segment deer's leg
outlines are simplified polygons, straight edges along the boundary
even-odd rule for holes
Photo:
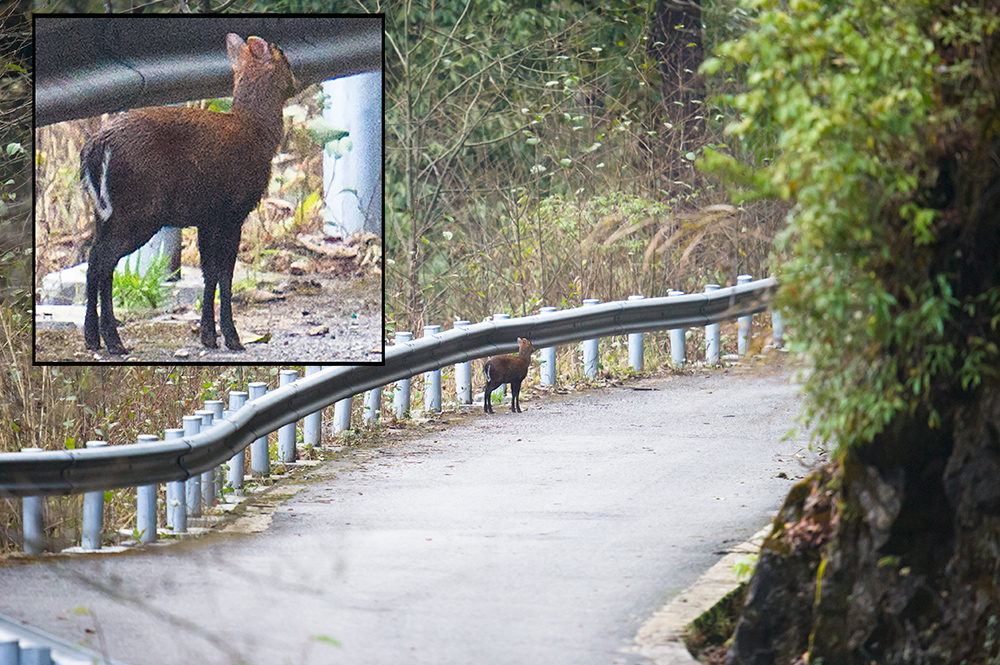
[[[98,261],[100,244],[96,242],[91,249],[86,277],[86,293],[87,299],[84,325],[85,345],[87,349],[96,351],[101,349],[99,320],[97,308],[99,296]]]
[[[217,234],[205,226],[199,226],[198,231],[198,242],[204,285],[201,310],[200,336],[203,346],[213,349],[218,348],[214,314],[214,305],[216,290],[219,278],[219,258],[216,253],[218,249],[216,238]]]
[[[86,347],[91,350],[99,350],[101,346],[100,338],[103,337],[109,355],[125,355],[127,351],[120,339],[113,310],[113,277],[114,269],[120,256],[116,255],[114,246],[104,239],[97,241],[91,250],[87,274],[87,307],[84,326],[85,340]],[[100,318],[97,313],[97,301],[100,300]]]
[[[492,392],[500,385],[487,381],[484,391],[484,413],[494,413],[491,402],[491,398]]]
[[[219,248],[220,254],[220,263],[218,273],[220,300],[220,328],[227,348],[234,351],[241,351],[245,348],[241,343],[232,317],[232,284],[235,262],[239,244],[241,227],[237,225],[234,229],[223,235]]]

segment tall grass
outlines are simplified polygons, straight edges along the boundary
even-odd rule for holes
[[[273,386],[278,368],[231,366],[198,367],[194,366],[37,366],[31,364],[31,335],[30,314],[24,310],[3,306],[0,310],[0,452],[16,452],[25,447],[40,447],[46,450],[59,450],[83,447],[88,440],[105,440],[112,444],[132,443],[143,433],[162,433],[165,428],[179,426],[183,415],[191,414],[205,399],[225,399],[229,390],[244,389],[249,381],[269,381]],[[48,537],[53,547],[65,546],[79,539],[79,497],[56,497],[48,500],[45,523]],[[20,519],[20,501],[7,499],[0,506],[0,551],[19,548]],[[134,515],[134,492],[124,491],[112,494],[105,516],[107,531],[112,532],[129,524]]]

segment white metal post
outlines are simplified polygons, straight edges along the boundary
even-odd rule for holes
[[[408,416],[410,409],[410,389],[411,385],[410,378],[406,378],[400,380],[395,383],[393,400],[394,404],[395,416],[398,420],[402,420]],[[412,333],[405,331],[396,331],[394,337],[395,344],[403,344],[412,340]]]
[[[279,458],[284,463],[290,463],[295,461],[296,457],[296,423],[292,422],[279,428],[278,433],[278,440]],[[284,369],[279,371],[279,387],[289,385],[298,379],[298,371],[293,369]]]
[[[706,358],[706,362],[711,365],[717,365],[720,361],[720,348],[721,344],[720,327],[719,323],[714,323],[706,325],[705,332]],[[709,293],[719,289],[719,286],[714,284],[707,284],[704,292]]]
[[[680,367],[686,363],[686,331],[682,328],[669,330],[671,353],[671,361],[675,366]],[[684,295],[684,291],[674,290],[670,290],[667,297],[674,297]]]
[[[545,386],[554,386],[556,378],[556,347],[550,346],[541,349],[540,385]],[[548,306],[539,308],[540,314],[549,314],[557,311],[557,307]]]
[[[246,452],[244,448],[234,455],[230,460],[228,465],[227,484],[237,495],[241,495],[243,486]],[[234,391],[229,391],[229,410],[231,415],[236,413],[246,404],[248,397],[248,393],[244,391]]]
[[[353,397],[348,397],[339,400],[335,403],[334,422],[334,432],[340,432],[350,429],[350,422],[353,405]]]
[[[185,481],[172,481],[167,484],[167,527],[175,533],[187,533],[187,522]],[[164,431],[164,441],[184,437],[184,430],[180,428],[169,428]]]
[[[642,372],[644,368],[644,334],[641,332],[637,333],[629,333],[628,338],[628,348],[629,364],[632,370],[636,372]],[[645,299],[643,295],[630,295],[627,300],[632,301]]]
[[[202,506],[203,511],[208,510],[214,507],[217,495],[216,481],[217,469],[213,468],[203,472],[201,475],[201,484]],[[210,409],[195,410],[195,415],[202,418],[201,427],[200,431],[204,432],[214,426],[214,411]]]
[[[103,528],[104,498],[104,490],[84,493],[81,547],[85,550],[99,550],[101,546],[101,536]],[[85,448],[92,449],[101,448],[107,446],[107,442],[101,441],[88,441]]]
[[[194,474],[187,479],[185,488],[186,496],[186,509],[188,517],[198,518],[202,516],[202,498],[201,475]],[[189,437],[194,436],[200,433],[203,420],[201,416],[195,415],[188,415],[182,417],[184,437]]]
[[[253,476],[258,477],[268,476],[270,472],[269,454],[268,445],[268,437],[265,433],[264,435],[255,440],[251,444],[251,472]],[[264,382],[250,382],[248,386],[249,400],[252,401],[264,396],[267,392],[267,384]]]
[[[582,344],[583,348],[583,353],[584,373],[587,378],[593,380],[597,378],[598,373],[599,351],[599,342],[598,338],[584,340]],[[600,299],[584,299],[582,306],[585,307],[595,306],[600,303]]]
[[[322,418],[322,409],[306,415],[303,420],[303,446],[320,447]],[[321,371],[323,367],[316,365],[305,366],[305,377],[309,377]]]
[[[377,387],[365,392],[364,396],[363,421],[371,423],[378,423],[381,410],[381,403],[382,387]]]
[[[472,365],[471,360],[455,364],[456,399],[459,405],[468,405],[472,403]],[[459,320],[454,323],[454,329],[460,329],[469,326],[471,322],[464,320]]]
[[[441,369],[436,369],[424,373],[425,384],[424,407],[425,413],[437,412],[441,412]],[[440,332],[442,326],[435,324],[424,326],[423,333],[423,337],[428,337]]]
[[[139,540],[143,543],[155,542],[157,538],[157,510],[158,488],[156,484],[136,487],[137,510],[136,517],[136,529],[139,534]],[[149,443],[161,441],[157,435],[144,434],[137,437],[138,443]]]
[[[773,309],[771,313],[772,317],[772,330],[773,346],[778,349],[783,348],[784,344],[784,326],[783,317],[779,309]]]
[[[505,313],[499,312],[493,314],[492,319],[494,321],[506,320],[510,319],[510,315]],[[507,394],[507,385],[509,385],[505,383],[500,385],[500,396],[501,400],[505,399]]]
[[[27,555],[38,556],[43,552],[45,542],[43,517],[45,500],[43,496],[27,496],[22,499],[22,514],[23,520],[22,524],[23,550]],[[42,452],[42,448],[34,447],[25,447],[20,450],[24,453]]]
[[[752,315],[738,317],[738,355],[745,356],[749,350],[749,341],[751,337],[752,325]],[[737,279],[738,286],[752,281],[753,277],[750,275],[739,275]]]

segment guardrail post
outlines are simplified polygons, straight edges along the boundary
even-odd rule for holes
[[[141,543],[151,543],[157,539],[157,509],[158,485],[154,484],[136,487],[137,506],[136,521],[136,529],[139,533],[139,539]],[[158,435],[144,434],[137,437],[138,443],[148,443],[160,441]]]
[[[472,384],[471,380],[472,370],[472,365],[471,360],[455,364],[456,401],[459,405],[468,405],[472,404]],[[470,321],[461,320],[455,322],[452,326],[456,329],[464,328],[470,325]]]
[[[363,421],[371,423],[376,423],[379,421],[381,409],[381,400],[382,388],[378,387],[365,392],[363,406]]]
[[[510,315],[505,313],[499,312],[493,314],[492,319],[494,322],[502,320],[506,320],[510,319]],[[505,383],[500,385],[500,394],[501,400],[505,399],[507,394],[507,385],[509,385]]]
[[[686,332],[684,328],[669,329],[671,356],[671,360],[674,365],[679,367],[686,363]],[[674,297],[684,295],[684,292],[679,290],[670,290],[667,297]]]
[[[20,665],[20,644],[17,638],[0,637],[0,665]]]
[[[199,518],[202,516],[202,498],[201,475],[194,474],[187,479],[185,488],[186,498],[186,512],[188,517]],[[184,437],[189,437],[194,436],[200,433],[202,424],[202,417],[197,415],[188,415],[182,417]]]
[[[597,378],[598,372],[599,346],[599,342],[598,338],[588,339],[583,341],[583,351],[584,373],[587,378],[593,380]],[[595,306],[600,303],[600,299],[584,299],[582,306],[584,307]]]
[[[43,515],[45,500],[43,496],[27,496],[22,498],[22,527],[23,549],[25,554],[37,556],[43,552],[45,543]],[[38,447],[25,447],[20,451],[31,453],[43,451]]]
[[[644,368],[644,334],[640,332],[638,333],[629,333],[628,338],[628,346],[629,364],[633,371],[638,372],[642,372]],[[645,299],[643,295],[630,295],[627,300],[632,301]]]
[[[187,533],[187,521],[185,481],[172,481],[167,483],[167,526],[175,533]],[[164,440],[167,441],[185,436],[182,428],[169,428],[164,430]]]
[[[224,404],[223,400],[204,400],[204,410],[211,411],[213,416],[212,424],[213,424],[217,421],[221,421],[224,416]]]
[[[334,418],[334,432],[340,432],[350,429],[350,422],[353,405],[353,396],[336,401],[335,405]]]
[[[222,421],[224,417],[224,404],[223,400],[206,400],[204,403],[204,409],[212,412],[213,416],[210,427]],[[214,494],[214,499],[212,504],[222,496],[222,492],[225,482],[225,477],[222,465],[215,467],[213,474]]]
[[[280,462],[289,463],[296,461],[296,423],[292,422],[279,428],[278,433],[278,445]],[[279,387],[289,385],[298,379],[298,371],[293,369],[284,369],[279,371]]]
[[[320,446],[320,437],[322,421],[322,409],[306,415],[303,420],[303,446],[311,446],[315,448]],[[305,366],[304,376],[309,377],[322,370],[323,367],[316,365]]]
[[[540,386],[554,386],[556,377],[556,346],[541,348]],[[557,307],[546,306],[539,309],[540,314],[549,314],[557,311]]]
[[[228,478],[227,477],[228,485],[237,495],[241,495],[243,485],[245,462],[245,449],[235,454],[229,461]],[[244,391],[234,391],[229,391],[229,410],[231,415],[236,413],[246,404],[248,397],[248,393]]]
[[[771,311],[772,319],[772,343],[775,349],[783,348],[784,342],[784,326],[782,314],[778,309],[774,309]]]
[[[202,502],[203,510],[211,509],[215,505],[217,494],[216,482],[217,474],[217,469],[213,468],[201,473],[201,484]],[[207,409],[195,410],[195,415],[202,418],[201,427],[201,431],[206,431],[214,425],[214,411]]]
[[[424,374],[425,380],[424,413],[441,412],[441,368],[429,371]],[[440,332],[442,326],[435,324],[425,325],[423,329],[423,337],[428,337]]]
[[[266,434],[253,441],[251,445],[251,472],[253,476],[269,476],[270,470],[268,444],[268,436]],[[264,382],[250,382],[248,386],[249,397],[250,401],[263,397],[267,391],[267,384]]]
[[[52,665],[51,652],[51,647],[34,644],[27,644],[20,649],[20,665]]]
[[[410,409],[410,389],[411,385],[410,378],[406,378],[396,381],[394,388],[394,404],[395,416],[398,420],[402,420],[408,416]],[[394,335],[394,340],[395,344],[402,344],[408,342],[412,339],[412,332],[398,331]]]
[[[721,345],[720,328],[719,323],[707,324],[705,330],[706,362],[710,365],[717,365],[720,361],[720,349]],[[713,284],[707,284],[705,287],[705,292],[710,293],[719,289],[719,285]]]
[[[752,315],[738,317],[738,353],[741,357],[746,355],[749,350],[749,341],[751,337],[752,323]],[[753,278],[751,275],[739,275],[737,278],[738,285],[745,284],[751,282]]]
[[[104,497],[104,491],[85,492],[83,506],[83,517],[81,545],[83,550],[99,550],[101,546],[101,535],[103,527]],[[85,443],[87,449],[106,447],[107,443],[103,441],[89,441]]]

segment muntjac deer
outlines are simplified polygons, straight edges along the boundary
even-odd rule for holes
[[[521,412],[519,400],[520,387],[527,374],[531,359],[531,354],[536,350],[529,340],[522,338],[518,338],[519,351],[517,355],[507,355],[490,357],[485,360],[483,370],[486,381],[486,385],[484,389],[484,413],[493,413],[492,405],[490,399],[492,392],[505,383],[509,383],[511,388],[512,400],[511,406],[512,412]]]
[[[231,293],[234,266],[244,220],[259,203],[269,184],[272,160],[284,134],[282,108],[297,86],[286,55],[275,45],[252,35],[246,42],[231,32],[225,42],[235,77],[232,110],[226,113],[183,107],[156,107],[132,110],[113,119],[85,144],[81,152],[81,180],[96,209],[96,231],[87,272],[87,305],[84,327],[86,349],[100,350],[102,335],[109,354],[121,355],[127,352],[119,337],[112,302],[112,279],[117,260],[144,245],[162,226],[196,226],[204,281],[200,334],[204,347],[217,348],[214,308],[216,285],[220,296],[220,329],[229,350],[243,350],[232,317]],[[98,318],[98,298],[102,307]]]

